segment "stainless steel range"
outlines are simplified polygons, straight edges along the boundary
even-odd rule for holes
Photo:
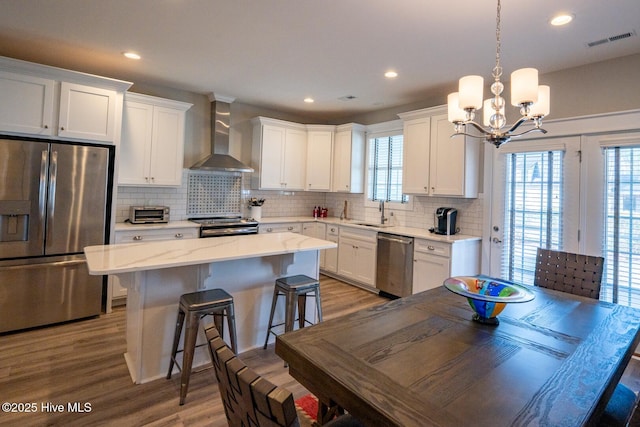
[[[200,230],[200,238],[253,234],[258,233],[258,222],[252,219],[248,219],[239,217],[231,217],[227,216],[223,217],[195,218],[188,219],[201,225]]]

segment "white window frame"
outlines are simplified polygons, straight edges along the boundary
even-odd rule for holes
[[[403,135],[403,124],[402,120],[395,120],[374,124],[367,126],[366,135],[366,151],[365,156],[366,160],[365,171],[365,180],[366,186],[363,197],[365,208],[379,208],[380,202],[378,201],[369,200],[368,196],[369,192],[369,161],[370,155],[369,148],[371,139],[378,138],[400,135]],[[413,210],[414,201],[412,195],[407,195],[407,203],[389,202],[385,202],[386,209],[393,210],[404,210],[409,211]]]

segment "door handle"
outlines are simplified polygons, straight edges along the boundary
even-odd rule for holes
[[[53,234],[53,227],[55,211],[56,197],[57,179],[58,157],[58,152],[53,150],[52,149],[50,156],[49,183],[48,197],[47,216],[47,221],[49,226],[47,228],[47,238],[51,238]]]
[[[496,237],[493,237],[492,242],[495,243],[502,243],[502,240]]]

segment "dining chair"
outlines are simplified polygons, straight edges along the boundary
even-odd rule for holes
[[[553,250],[538,248],[536,262],[534,285],[595,299],[599,299],[604,263],[603,257],[585,255]],[[598,426],[603,427],[618,427],[627,426],[634,412],[638,402],[638,396],[624,384],[618,383],[599,421]]]
[[[292,393],[285,388],[277,386],[259,375],[238,358],[223,340],[214,325],[205,330],[208,343],[228,424],[231,427],[250,426],[273,427],[300,427],[300,422]],[[363,424],[347,413],[324,425],[332,427],[363,427]]]
[[[599,299],[604,262],[604,258],[600,257],[539,248],[537,252],[534,284],[537,286],[561,291],[576,295]]]

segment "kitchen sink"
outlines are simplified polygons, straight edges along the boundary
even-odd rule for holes
[[[355,225],[377,228],[385,228],[390,227],[393,225],[387,224],[382,224],[370,223],[366,223],[362,222],[364,223],[355,223]]]

